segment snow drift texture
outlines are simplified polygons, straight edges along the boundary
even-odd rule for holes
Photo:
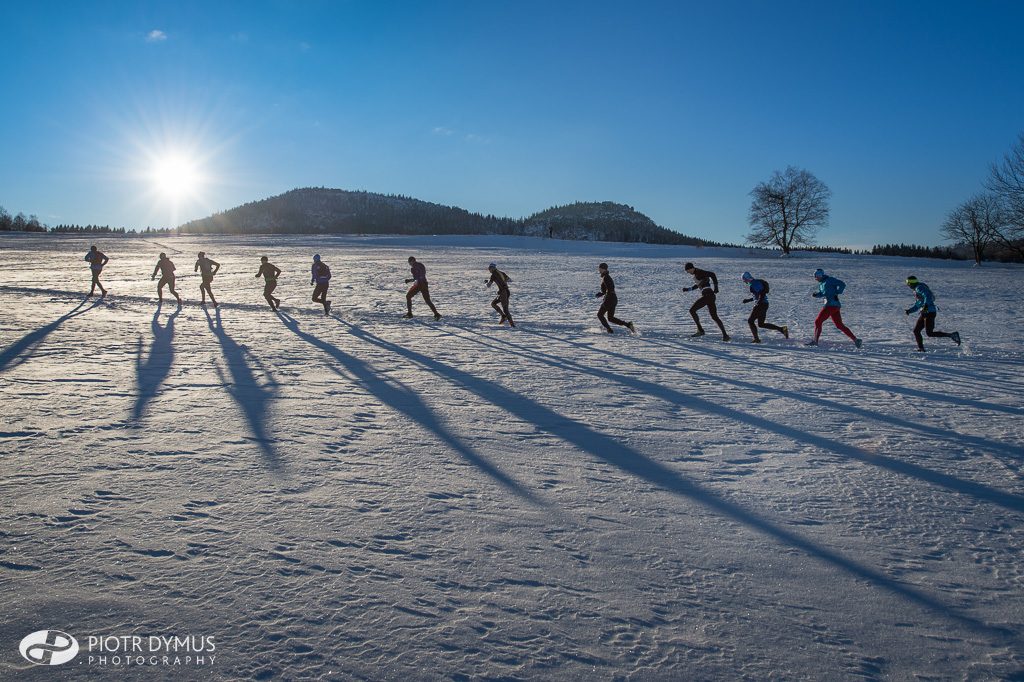
[[[0,399],[4,408],[0,437],[0,678],[12,679],[29,666],[16,652],[19,639],[33,631],[214,635],[218,656],[213,670],[119,670],[127,678],[508,679],[690,679],[1017,678],[1024,673],[1024,518],[1021,305],[1015,285],[1022,270],[878,258],[756,259],[737,252],[496,238],[108,240],[107,300],[89,300],[85,240],[6,236],[0,242]],[[684,259],[719,273],[720,311],[735,342],[690,340]],[[848,282],[843,318],[866,343],[861,352],[827,326],[821,348],[803,348],[820,302],[809,297],[819,265]],[[903,311],[913,300],[902,280],[913,273],[939,294],[939,328],[962,331],[967,345],[927,339],[929,354],[917,355]],[[744,269],[772,282],[770,320],[791,325],[793,340],[767,331],[762,347],[747,343]],[[610,262],[624,317],[636,320],[643,336],[601,334],[596,318],[597,262]],[[401,320],[409,254],[424,261],[443,321]],[[498,327],[484,283],[491,260],[512,276],[517,331]],[[162,249],[178,264],[186,307],[157,307],[148,275]],[[309,258],[316,251],[332,266],[335,318],[309,302]],[[224,265],[214,284],[222,309],[201,309],[192,265],[200,248]],[[254,274],[264,253],[282,269],[283,315],[270,312]],[[110,669],[64,668],[67,677],[110,676]]]

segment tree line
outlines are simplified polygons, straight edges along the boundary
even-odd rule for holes
[[[988,178],[983,182],[984,189],[951,210],[939,231],[941,236],[955,243],[952,248],[899,245],[875,245],[869,254],[963,259],[961,252],[966,250],[978,265],[984,260],[1024,262],[1024,132],[1002,160],[991,165]],[[748,244],[780,248],[787,255],[794,248],[813,248],[817,233],[829,223],[831,189],[809,171],[790,166],[783,171],[776,171],[770,179],[757,185],[750,193],[752,199],[748,220],[751,230],[747,237]]]
[[[12,217],[6,209],[0,206],[0,231],[35,232],[46,232],[47,228],[39,220],[35,214],[26,217],[24,213],[19,212],[17,215]]]
[[[122,235],[126,236],[157,235],[165,235],[175,231],[170,228],[155,228],[147,227],[142,230],[129,229],[122,227],[117,227],[93,225],[61,224],[51,227],[41,222],[35,214],[26,217],[22,212],[12,217],[4,207],[0,206],[0,231],[50,233]]]

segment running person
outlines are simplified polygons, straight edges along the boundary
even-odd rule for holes
[[[404,317],[409,318],[413,318],[412,307],[412,298],[418,293],[422,294],[423,299],[428,306],[434,313],[434,319],[438,321],[442,317],[432,302],[429,293],[429,286],[426,277],[426,267],[421,263],[417,262],[415,258],[411,256],[408,259],[411,270],[412,278],[407,278],[404,283],[411,285],[406,294],[407,304],[407,313]]]
[[[200,288],[202,298],[201,303],[205,305],[206,294],[209,293],[210,298],[216,308],[218,305],[212,291],[211,284],[220,267],[220,264],[206,257],[205,252],[200,251],[194,268],[194,272],[201,270],[201,274],[202,282]]]
[[[689,311],[697,327],[697,331],[690,336],[697,337],[703,336],[705,332],[697,315],[697,311],[707,306],[710,317],[718,326],[722,333],[723,341],[730,341],[731,337],[727,333],[723,323],[717,315],[716,298],[719,290],[717,276],[712,272],[696,268],[692,263],[688,262],[683,266],[686,272],[693,276],[695,283],[693,287],[684,287],[682,291],[700,290],[701,296],[691,307]]]
[[[98,250],[96,245],[92,245],[89,252],[85,255],[85,260],[90,262],[90,268],[92,276],[92,285],[88,296],[93,296],[97,285],[101,291],[101,298],[108,293],[101,283],[99,278],[103,268],[110,259],[104,253]]]
[[[489,289],[492,283],[497,285],[497,296],[492,300],[491,305],[501,317],[498,325],[503,325],[507,319],[511,328],[516,326],[509,311],[510,290],[507,283],[512,280],[507,274],[497,269],[496,263],[491,263],[488,267],[492,277],[485,281]]]
[[[764,279],[756,279],[748,272],[743,272],[742,279],[748,286],[751,298],[744,299],[743,303],[754,302],[754,306],[747,321],[753,336],[753,343],[761,343],[758,332],[758,327],[779,331],[785,338],[789,339],[788,326],[781,327],[765,322],[767,311],[769,306],[768,297],[769,285]]]
[[[168,285],[170,292],[176,297],[179,307],[183,301],[176,291],[174,286],[175,282],[175,266],[165,253],[160,253],[159,260],[155,267],[151,277],[151,281],[155,279],[158,271],[162,274],[158,284],[158,299],[162,304],[163,298],[162,292],[164,286]]]
[[[261,256],[261,265],[258,272],[254,277],[258,278],[262,276],[265,278],[264,296],[273,311],[277,311],[281,300],[271,295],[277,287],[277,278],[281,275],[281,270],[274,265],[270,263],[267,256]]]
[[[614,333],[608,322],[627,327],[631,333],[635,333],[635,327],[633,322],[626,322],[614,316],[618,302],[614,282],[609,273],[607,263],[601,262],[598,267],[601,279],[601,291],[595,297],[604,299],[597,314],[602,325],[608,333]]]
[[[921,332],[923,328],[929,337],[945,337],[950,338],[959,346],[961,341],[959,332],[948,333],[934,330],[937,308],[933,294],[927,285],[912,275],[906,279],[906,284],[915,291],[916,299],[915,305],[905,311],[908,316],[918,310],[922,311],[913,330],[919,351],[925,351]]]
[[[312,297],[312,301],[322,303],[324,309],[325,315],[330,315],[331,301],[327,299],[327,293],[331,276],[330,268],[326,264],[322,262],[320,254],[314,255],[311,270],[311,285],[315,285]]]
[[[814,339],[804,345],[817,346],[822,330],[822,326],[826,320],[831,318],[836,327],[853,341],[858,349],[862,346],[862,340],[855,336],[853,332],[844,325],[841,315],[841,304],[838,297],[844,292],[846,286],[844,282],[828,275],[820,268],[815,271],[814,276],[818,283],[818,291],[811,293],[813,297],[825,299],[823,308],[816,318],[814,325],[815,332]]]

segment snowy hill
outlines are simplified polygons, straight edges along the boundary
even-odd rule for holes
[[[401,196],[335,189],[305,188],[241,206],[180,226],[180,232],[187,234],[284,234],[307,233],[380,234],[475,234],[535,236],[560,239],[697,245],[710,243],[700,239],[688,237],[659,226],[648,217],[627,206],[610,202],[573,204],[549,209],[522,220],[473,213],[457,207],[441,205]]]

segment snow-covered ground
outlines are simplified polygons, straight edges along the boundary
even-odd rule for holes
[[[111,260],[103,276],[111,296],[88,300],[87,238],[0,237],[0,679],[117,676],[178,679],[1021,679],[1024,675],[1024,340],[1019,267],[844,256],[779,258],[754,252],[492,238],[219,238],[95,239]],[[42,628],[87,635],[189,635],[215,638],[215,662],[147,667],[90,661],[84,652],[61,668],[35,668],[17,653],[20,638]],[[685,259],[719,273],[720,312],[734,340],[692,339]],[[820,348],[803,347],[820,304],[809,296],[817,266],[847,281],[843,318],[866,343],[861,351],[828,325]],[[964,334],[962,349],[945,339],[925,339],[930,353],[917,354],[904,311],[914,300],[903,279],[914,273],[938,294],[938,328]],[[772,282],[770,320],[791,326],[793,339],[765,331],[761,347],[749,343],[744,269]],[[641,336],[603,334],[596,319],[597,262],[610,262],[624,319],[636,320]],[[409,254],[425,263],[442,320],[435,323],[418,300],[415,320],[401,320]],[[484,283],[492,259],[511,276],[517,329],[498,327]],[[178,264],[185,307],[157,306],[150,274],[162,249]],[[335,316],[325,318],[309,300],[309,261],[315,251],[332,267]],[[224,266],[214,285],[221,309],[199,308],[195,253],[202,248]],[[280,317],[267,308],[255,274],[264,253],[282,269]]]

